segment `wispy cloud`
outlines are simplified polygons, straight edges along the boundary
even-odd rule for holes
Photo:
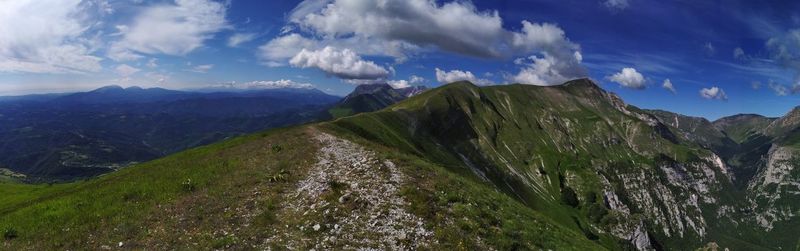
[[[214,64],[206,64],[202,65],[198,65],[188,70],[190,71],[198,73],[206,73],[214,67]]]
[[[212,37],[214,33],[230,27],[226,20],[226,6],[218,2],[206,0],[179,0],[172,4],[166,4],[154,5],[146,8],[134,18],[132,24],[116,26],[121,39],[112,43],[108,53],[108,57],[119,61],[135,60],[145,57],[140,54],[185,55],[204,45],[204,42]]]

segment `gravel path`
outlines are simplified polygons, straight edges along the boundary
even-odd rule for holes
[[[323,222],[307,222],[300,226],[301,230],[319,232],[312,242],[316,243],[315,249],[324,250],[336,247],[359,250],[408,250],[426,246],[432,239],[432,232],[424,228],[423,220],[404,210],[407,203],[399,193],[399,188],[408,179],[391,161],[379,158],[375,153],[349,141],[321,132],[316,132],[315,138],[321,146],[316,157],[318,161],[311,169],[307,177],[299,182],[296,191],[289,195],[287,209],[296,211],[298,215],[318,214]],[[322,198],[330,194],[333,189],[338,189],[338,199],[331,202]]]

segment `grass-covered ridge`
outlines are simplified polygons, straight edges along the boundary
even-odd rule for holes
[[[0,228],[5,234],[2,240],[2,248],[16,250],[79,249],[127,248],[134,249],[250,249],[277,248],[290,244],[286,240],[274,236],[289,236],[296,247],[303,249],[314,247],[320,236],[313,223],[331,220],[318,211],[301,215],[288,208],[291,194],[306,175],[309,167],[316,162],[317,143],[312,136],[318,130],[310,126],[276,130],[246,136],[190,150],[89,180],[65,184],[40,185],[0,184],[0,192],[13,195],[0,199]],[[369,146],[382,157],[394,161],[411,179],[402,184],[400,194],[408,203],[407,210],[425,220],[424,226],[434,232],[434,241],[427,247],[434,250],[472,250],[492,247],[498,249],[523,249],[598,250],[604,248],[582,238],[582,234],[558,224],[502,193],[415,156],[397,152],[382,145],[371,143],[351,134],[338,135]],[[336,185],[331,183],[331,196],[326,195],[321,198],[331,204],[330,209],[351,210],[350,205],[337,205]]]
[[[623,250],[641,247],[687,250],[714,245],[755,250],[795,246],[794,237],[774,239],[774,233],[764,234],[746,223],[729,220],[747,213],[723,207],[746,208],[743,192],[734,189],[729,174],[714,153],[680,137],[680,129],[662,123],[649,113],[625,104],[613,94],[606,92],[588,80],[575,80],[559,86],[544,87],[525,85],[478,87],[466,82],[454,83],[419,94],[379,111],[340,118],[330,122],[258,133],[194,149],[97,178],[69,184],[35,185],[0,183],[0,192],[13,195],[0,199],[0,230],[6,232],[3,249],[96,249],[120,246],[135,249],[278,249],[285,247],[300,249],[345,249],[349,247],[386,247],[379,243],[365,243],[356,240],[385,241],[381,231],[355,231],[353,235],[330,235],[341,229],[342,219],[375,216],[364,212],[366,208],[375,208],[371,202],[351,198],[355,189],[385,178],[388,198],[401,197],[396,215],[411,215],[402,219],[420,219],[419,227],[413,222],[377,222],[376,229],[384,225],[423,229],[432,236],[393,236],[400,246],[413,244],[430,250],[548,250]],[[319,138],[320,132],[358,144],[364,151],[345,150],[356,163],[329,162],[334,155]],[[377,176],[369,182],[341,178],[350,170],[373,170]],[[308,198],[297,192],[312,186],[322,189]],[[791,221],[776,225],[777,230],[792,230]],[[388,172],[389,161],[401,174]]]
[[[728,171],[719,166],[718,157],[711,152],[676,136],[677,129],[658,122],[657,118],[635,107],[626,105],[613,94],[604,91],[589,80],[575,80],[559,86],[514,85],[479,87],[467,82],[453,83],[424,93],[377,112],[357,115],[336,120],[327,125],[332,129],[350,133],[387,145],[446,167],[451,171],[495,188],[565,226],[584,234],[584,238],[613,249],[624,248],[641,219],[646,232],[655,246],[692,249],[717,239],[708,232],[719,227],[715,219],[718,206],[735,202]],[[614,208],[608,204],[609,196],[618,197],[628,208]],[[697,180],[702,180],[704,189],[695,187]],[[736,243],[719,240],[723,246]],[[699,227],[697,222],[709,222]]]

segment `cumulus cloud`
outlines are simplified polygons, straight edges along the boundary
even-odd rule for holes
[[[0,60],[0,72],[59,73],[90,72],[96,72],[102,69],[100,64],[101,58],[93,55],[98,42],[89,29],[96,21],[92,18],[105,12],[105,7],[96,5],[89,1],[69,0],[18,0],[16,1],[0,1],[0,35]]]
[[[633,68],[623,68],[621,71],[612,75],[607,77],[609,80],[617,83],[624,87],[636,89],[645,89],[645,79],[643,75]]]
[[[710,88],[702,88],[699,92],[701,96],[702,97],[706,99],[727,100],[728,98],[726,94],[723,89],[722,89],[718,87],[714,86]]]
[[[613,11],[620,11],[625,9],[629,7],[629,3],[628,0],[605,0],[604,5],[608,8]]]
[[[254,33],[236,33],[229,37],[227,44],[230,47],[236,47],[243,43],[245,43],[251,41],[256,38],[256,34]]]
[[[665,79],[663,83],[662,84],[662,88],[663,88],[669,91],[674,94],[676,93],[676,90],[673,85],[670,79]]]
[[[499,37],[508,36],[502,26],[502,20],[497,12],[479,12],[470,2],[453,2],[440,5],[432,1],[422,0],[353,1],[343,0],[335,0],[326,5],[317,5],[317,9],[307,8],[289,15],[291,23],[324,36],[347,36],[352,35],[377,38],[384,41],[396,40],[423,46],[435,46],[447,51],[482,57],[497,57],[501,53],[496,46],[485,46],[489,43],[498,42]]]
[[[142,58],[142,54],[152,54],[185,55],[201,46],[217,32],[229,27],[225,19],[226,6],[221,3],[207,0],[175,0],[174,4],[158,4],[146,8],[135,17],[131,25],[122,25],[117,27],[121,39],[112,43],[108,53],[109,57],[117,61],[132,60]]]
[[[446,84],[459,81],[468,81],[474,84],[481,85],[492,85],[495,83],[490,80],[477,78],[473,73],[469,71],[465,71],[457,70],[446,71],[436,68],[435,71],[437,81],[441,83]]]
[[[288,15],[290,23],[284,31],[288,33],[262,46],[261,55],[270,65],[280,65],[280,59],[288,58],[285,54],[303,49],[312,49],[320,43],[353,50],[363,55],[382,55],[395,57],[398,62],[402,62],[409,54],[435,49],[463,55],[484,58],[508,58],[521,55],[528,56],[532,54],[550,61],[552,67],[537,72],[548,72],[550,76],[537,76],[541,79],[549,79],[559,76],[569,79],[586,76],[586,72],[581,65],[580,47],[567,39],[563,30],[554,24],[522,21],[522,30],[514,31],[503,28],[503,21],[497,11],[480,11],[468,1],[454,1],[442,4],[427,0],[400,0],[366,1],[334,0],[330,1],[308,0],[298,5],[293,12]],[[298,30],[310,33],[316,39],[306,39],[294,31]],[[290,39],[298,42],[286,43]]]
[[[573,67],[580,63],[581,55],[576,51],[574,55],[574,60],[561,60],[546,53],[541,57],[537,56],[532,56],[528,58],[531,62],[527,67],[521,69],[520,72],[512,76],[508,79],[512,82],[526,84],[545,86],[561,84],[572,79],[581,77],[586,75],[582,67]],[[525,64],[525,61],[519,61],[520,64]]]
[[[286,65],[282,62],[293,57],[298,54],[301,50],[306,49],[312,50],[317,48],[317,42],[295,33],[288,34],[278,37],[259,47],[258,56],[269,66],[279,66]]]
[[[386,82],[388,84],[394,88],[397,89],[410,87],[409,81],[405,80],[390,80]]]
[[[190,71],[200,73],[206,73],[214,67],[214,64],[205,64],[203,65],[199,65],[195,66],[188,71]]]
[[[389,71],[373,62],[364,60],[352,50],[346,49],[341,50],[330,46],[327,46],[320,50],[309,50],[303,49],[296,55],[290,59],[289,63],[293,66],[303,68],[317,68],[331,75],[344,79],[380,79],[385,78],[389,75]]]
[[[115,68],[115,72],[119,75],[123,77],[128,77],[142,70],[128,65],[127,64],[123,64],[121,65],[120,65]]]
[[[422,84],[425,80],[424,78],[414,75],[413,75],[407,80],[391,80],[387,81],[387,84],[391,85],[392,87],[396,89],[410,87],[414,85]]]
[[[425,78],[417,76],[418,75],[413,75],[409,78],[409,82],[412,84],[421,84],[425,82],[426,80]]]

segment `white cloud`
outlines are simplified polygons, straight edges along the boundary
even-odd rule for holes
[[[403,62],[407,56],[419,52],[434,49],[465,55],[484,58],[509,58],[515,56],[536,54],[556,63],[549,70],[551,76],[543,76],[539,78],[551,78],[559,75],[567,78],[586,77],[585,69],[579,65],[581,60],[580,47],[567,39],[563,30],[554,24],[522,21],[522,30],[513,31],[503,28],[503,21],[497,11],[480,11],[468,1],[454,1],[442,4],[427,0],[394,0],[372,1],[334,0],[329,1],[307,0],[298,5],[289,16],[290,23],[285,32],[300,30],[322,40],[302,39],[305,44],[287,43],[283,46],[278,46],[288,36],[297,36],[291,39],[300,40],[296,32],[277,38],[262,47],[262,56],[276,55],[297,51],[304,47],[313,47],[316,42],[343,48],[348,48],[364,55],[381,55],[395,57],[397,62]],[[266,57],[268,62],[280,62],[281,57]],[[274,53],[264,53],[268,49]]]
[[[275,81],[255,81],[247,82],[243,84],[244,87],[250,89],[268,89],[287,88],[306,89],[310,89],[314,88],[314,85],[307,83],[302,83],[291,80],[282,79]]]
[[[352,35],[389,41],[397,41],[414,45],[422,48],[433,46],[449,52],[480,57],[507,57],[517,54],[525,54],[562,46],[576,47],[565,39],[563,30],[552,24],[537,24],[522,20],[523,29],[517,32],[507,30],[502,27],[502,19],[497,11],[479,11],[469,2],[454,1],[440,5],[433,1],[423,0],[350,1],[346,0],[336,0],[313,13],[306,11],[305,16],[294,13],[292,22],[321,35],[335,37]]]
[[[670,79],[665,79],[663,83],[662,84],[662,88],[663,88],[669,91],[674,94],[676,93],[676,90],[673,85]]]
[[[536,51],[541,50],[541,56],[534,55],[527,58],[532,61],[528,66],[521,69],[519,73],[511,77],[509,81],[526,84],[541,85],[543,86],[560,84],[569,80],[586,76],[586,70],[580,65],[583,57],[579,50],[579,46],[570,42],[566,37],[564,31],[552,24],[533,24],[523,20],[523,33],[515,33],[513,43],[515,47],[522,48],[523,51]],[[525,60],[515,60],[515,64],[525,64]]]
[[[112,44],[108,52],[110,58],[121,61],[142,58],[142,54],[152,54],[185,55],[202,46],[206,40],[211,38],[216,32],[229,27],[225,19],[226,8],[222,3],[206,0],[175,0],[174,4],[158,4],[146,8],[135,17],[132,24],[118,26],[119,34],[122,38]]]
[[[628,0],[605,0],[604,5],[608,8],[613,11],[620,11],[625,9],[629,7],[629,3]]]
[[[245,43],[251,41],[256,38],[256,34],[254,33],[236,33],[229,37],[227,44],[230,47],[236,47],[243,43]]]
[[[195,66],[191,69],[189,71],[200,73],[206,73],[214,67],[214,64],[205,64],[203,65],[199,65]]]
[[[317,68],[331,75],[344,79],[380,79],[385,78],[389,75],[389,71],[371,61],[364,60],[352,50],[346,49],[340,50],[331,46],[327,46],[320,50],[309,50],[303,49],[289,61],[292,66],[303,68]]]
[[[405,80],[390,80],[385,83],[389,84],[393,88],[397,89],[410,87],[409,81]]]
[[[149,72],[144,74],[148,82],[153,83],[157,85],[161,85],[165,83],[169,79],[169,75],[167,74],[160,73],[154,72]]]
[[[267,43],[259,47],[259,58],[263,60],[265,65],[273,67],[286,65],[282,62],[293,57],[298,54],[301,50],[306,49],[312,50],[317,48],[317,43],[310,39],[305,38],[298,34],[292,33],[273,39]]]
[[[701,97],[708,99],[727,100],[728,98],[724,90],[718,87],[714,86],[715,87],[707,88],[702,88],[699,93],[700,93]]]
[[[715,55],[716,51],[716,49],[711,42],[707,42],[703,47],[706,54],[706,55],[711,56]]]
[[[739,47],[738,47],[734,49],[733,54],[733,58],[736,59],[741,59],[745,58],[745,53],[743,49]]]
[[[495,83],[490,80],[486,79],[480,79],[476,77],[473,73],[469,71],[453,70],[447,72],[437,68],[435,69],[436,77],[437,81],[443,84],[446,84],[459,81],[468,81],[474,84],[481,85],[492,85]]]
[[[102,69],[100,64],[101,58],[92,55],[96,49],[97,42],[90,30],[95,21],[95,16],[102,15],[105,11],[102,6],[98,7],[91,2],[85,2],[77,0],[17,0],[13,1],[0,1],[0,35],[0,60],[0,72],[60,73],[89,72],[96,72]]]
[[[762,84],[760,81],[752,81],[751,84],[751,88],[755,90],[759,90],[761,88]]]
[[[410,76],[409,80],[391,80],[387,81],[387,84],[391,85],[392,87],[396,89],[410,87],[413,85],[422,83],[426,80],[423,78],[415,75],[411,75],[413,76]]]
[[[127,64],[123,64],[121,65],[120,65],[115,68],[115,72],[119,75],[123,77],[128,77],[142,70],[128,65]]]
[[[151,58],[151,60],[150,58],[146,64],[146,66],[150,68],[154,68],[158,67],[158,62],[157,64],[158,59],[156,58]]]
[[[790,94],[790,88],[782,84],[777,83],[773,81],[770,81],[768,85],[769,88],[774,91],[777,96],[786,96]]]
[[[426,80],[425,78],[414,75],[413,75],[409,78],[409,82],[412,84],[421,84],[425,82]]]
[[[412,44],[426,46],[435,46],[447,51],[482,57],[498,57],[500,52],[496,46],[485,46],[489,43],[496,43],[508,33],[502,28],[502,20],[497,12],[478,12],[470,2],[452,2],[439,5],[432,1],[424,0],[351,1],[347,0],[335,0],[326,5],[318,5],[302,4],[312,8],[304,8],[290,14],[290,21],[294,24],[323,36],[339,37],[350,35],[377,38],[383,41],[401,41]]]
[[[575,59],[566,61],[554,57],[547,53],[545,53],[542,57],[534,56],[529,57],[532,63],[528,64],[528,67],[521,69],[519,73],[510,77],[508,80],[512,82],[526,84],[545,86],[561,84],[569,80],[585,76],[585,72],[580,68],[573,67],[579,63],[578,58],[581,58],[580,54],[575,54]],[[524,64],[524,61],[520,61],[519,64]],[[576,71],[572,70],[580,69]]]
[[[617,83],[624,87],[636,89],[645,89],[645,80],[644,76],[633,68],[629,68],[625,67],[619,72],[607,77],[609,80]]]
[[[792,89],[796,89],[800,90],[800,29],[795,29],[771,38],[766,42],[766,46],[770,59],[773,60],[786,69],[791,70],[794,74],[795,81],[796,83],[792,85]]]

